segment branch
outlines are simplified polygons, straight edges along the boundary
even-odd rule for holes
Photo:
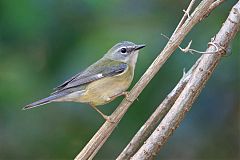
[[[166,143],[170,136],[173,132],[179,125],[185,116],[186,112],[190,110],[191,106],[195,100],[212,74],[214,70],[220,61],[221,56],[225,52],[228,47],[230,42],[234,37],[240,28],[240,1],[239,0],[235,6],[232,9],[227,19],[220,30],[217,34],[212,42],[213,43],[217,44],[220,48],[219,52],[215,54],[207,54],[203,55],[201,60],[195,71],[184,89],[172,107],[159,125],[145,143],[132,158],[132,160],[137,160],[150,159],[158,154],[162,146]],[[211,44],[206,51],[207,52],[213,51],[215,49]]]
[[[194,71],[198,64],[200,60],[200,58],[192,67],[188,72],[183,74],[183,76],[179,82],[175,87],[167,96],[150,117],[135,135],[130,142],[118,157],[117,160],[124,160],[129,159],[134,155],[144,142],[150,135],[154,130],[160,121],[166,114],[179,96],[182,91],[186,85],[189,80],[191,75]]]
[[[111,123],[106,121],[102,126],[83,149],[77,156],[75,159],[78,160],[82,159],[80,160],[92,159],[96,154],[101,147],[102,146],[118,124],[121,119],[128,109],[132,103],[130,101],[134,101],[155,75],[166,61],[181,43],[186,35],[188,34],[193,27],[195,25],[202,19],[204,15],[206,15],[208,9],[214,0],[203,0],[198,6],[195,10],[178,31],[176,34],[172,35],[171,40],[167,44],[161,53],[154,61],[144,74],[129,93],[128,100],[124,99],[113,113],[112,112],[111,119],[116,123]]]
[[[208,10],[210,11],[213,10],[218,6],[224,2],[224,0],[216,0],[215,2],[211,4]],[[209,12],[208,11],[206,15],[203,16],[205,17],[209,17],[207,16],[211,13]]]
[[[190,17],[189,14],[190,16],[190,12],[195,2],[195,0],[191,0],[191,1],[187,9],[188,10],[183,10],[184,12],[184,14],[178,25],[173,33],[173,35],[178,31],[181,26],[182,26],[186,19]]]
[[[211,42],[208,43],[208,45],[212,45],[217,49],[215,51],[211,52],[204,52],[193,49],[190,48],[192,43],[192,39],[185,48],[183,48],[180,46],[177,47],[183,52],[186,53],[188,52],[192,54],[196,53],[203,54],[213,54],[218,52],[219,51],[219,47],[215,44]],[[162,34],[161,34],[163,37],[169,40],[169,39],[166,35]]]

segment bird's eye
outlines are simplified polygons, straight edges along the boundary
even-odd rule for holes
[[[127,49],[125,48],[121,48],[121,53],[126,53],[127,51]]]

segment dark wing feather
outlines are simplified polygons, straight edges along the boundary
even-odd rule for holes
[[[55,90],[60,90],[65,87],[68,83],[80,75],[82,72],[81,72],[77,74],[72,77],[61,84],[53,89],[53,90],[57,91]]]
[[[125,71],[127,68],[128,67],[126,63],[108,60],[106,64],[106,61],[102,60],[95,64],[94,64],[88,68],[84,71],[74,76],[57,87],[56,88],[55,92],[51,93],[53,94],[58,93],[64,90],[80,86],[94,81],[102,78],[112,76],[117,75]],[[105,64],[103,65],[99,64],[101,63]],[[100,66],[102,67],[99,67]]]

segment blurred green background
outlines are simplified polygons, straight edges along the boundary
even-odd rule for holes
[[[51,89],[97,60],[111,47],[116,43],[125,40],[147,44],[146,48],[141,51],[136,69],[134,85],[154,59],[163,48],[166,43],[166,39],[162,37],[161,33],[170,36],[183,14],[182,10],[186,8],[190,0],[152,0],[148,1],[138,0],[121,0],[116,1],[108,0],[103,1],[94,0],[0,0],[0,159],[73,159],[104,122],[101,116],[90,107],[84,104],[68,103],[54,103],[30,110],[24,111],[20,110],[24,105],[49,95]],[[231,45],[232,51],[231,55],[223,58],[221,63],[216,70],[183,122],[163,148],[157,159],[210,159],[240,159],[239,136],[239,70],[240,38],[239,33]],[[133,104],[107,142],[94,159],[114,159],[120,153],[140,127],[147,119],[158,105],[171,90],[181,77],[183,68],[188,69],[200,55],[184,54],[177,50],[141,94],[138,101]],[[210,39],[217,33],[233,5],[238,0],[228,0],[214,11],[208,18],[195,27],[183,42],[182,46],[186,46],[189,41],[193,40],[192,48],[199,50],[205,50]],[[123,98],[119,98],[101,108],[104,113],[111,114]]]

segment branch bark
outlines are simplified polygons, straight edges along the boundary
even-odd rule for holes
[[[134,101],[139,95],[159,70],[166,61],[176,49],[180,44],[184,38],[197,23],[203,19],[203,16],[207,14],[209,6],[213,3],[214,0],[203,0],[191,15],[179,29],[175,34],[173,34],[169,41],[163,50],[160,54],[154,61],[130,92],[129,95],[128,100],[124,99],[113,113],[112,112],[111,119],[116,123],[110,123],[106,121],[102,126],[95,134],[89,142],[77,156],[74,160],[83,160],[92,159],[96,154],[102,146],[113,131],[132,103],[129,101]]]
[[[194,73],[192,75],[189,81],[184,89],[172,107],[159,125],[145,143],[132,158],[132,160],[144,160],[151,159],[157,155],[162,147],[167,141],[174,130],[178,127],[180,123],[183,119],[187,111],[189,111],[192,105],[208,80],[212,74],[214,70],[220,61],[222,54],[226,52],[230,42],[234,37],[240,28],[240,1],[239,0],[235,6],[232,9],[227,19],[224,23],[220,30],[215,37],[211,42],[215,44],[220,48],[218,53],[202,55],[202,58]],[[206,51],[206,52],[210,52],[215,50],[215,46],[210,45]]]

